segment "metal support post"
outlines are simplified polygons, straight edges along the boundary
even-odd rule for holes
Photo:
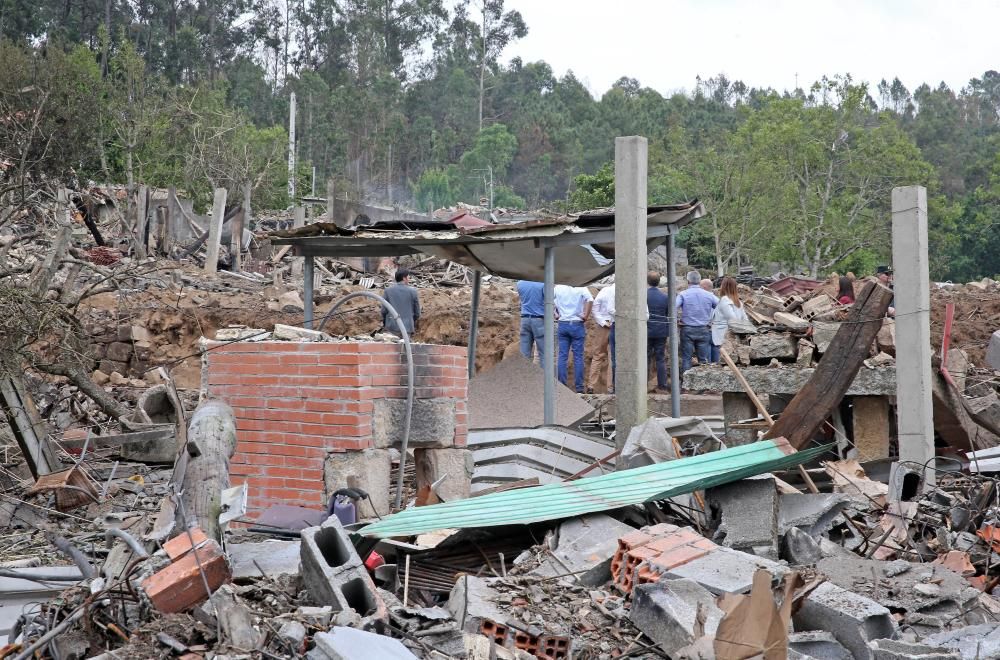
[[[304,327],[307,329],[313,329],[314,311],[314,288],[315,284],[314,273],[314,257],[305,255],[303,268],[304,300]]]
[[[478,332],[478,321],[482,276],[481,271],[475,270],[473,274],[471,304],[470,322],[467,354],[468,364],[468,377],[470,381],[475,376],[476,364],[476,355]]]
[[[555,275],[555,249],[547,246],[544,250],[544,297],[545,301],[544,316],[544,354],[541,366],[544,372],[544,394],[543,398],[544,424],[550,425],[555,423],[555,318],[554,297]]]
[[[675,303],[676,289],[675,274],[676,270],[675,259],[675,235],[672,230],[667,237],[666,252],[668,287],[668,305],[670,360],[670,374],[671,416],[675,418],[680,417],[680,388],[679,351],[679,341],[677,319]]]

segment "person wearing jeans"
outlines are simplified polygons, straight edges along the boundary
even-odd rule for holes
[[[657,378],[657,391],[667,390],[667,374],[665,356],[666,341],[669,336],[669,297],[658,288],[661,276],[658,272],[650,271],[647,276],[647,306],[648,310],[647,331],[647,362],[655,363]]]
[[[719,301],[716,296],[700,287],[700,274],[696,271],[690,271],[687,275],[688,288],[676,295],[676,309],[680,316],[681,325],[680,332],[682,365],[681,370],[682,374],[691,368],[693,356],[697,355],[700,364],[707,364],[711,362],[711,336],[710,325],[713,312]]]
[[[591,311],[593,297],[586,287],[571,287],[564,285],[556,285],[554,295],[555,310],[558,320],[558,341],[559,349],[557,367],[557,375],[560,382],[566,385],[568,378],[568,363],[569,351],[572,350],[574,362],[574,386],[577,393],[584,393],[584,375],[585,371],[584,348],[586,334],[585,323]]]
[[[521,312],[520,341],[520,353],[531,361],[533,344],[539,358],[539,363],[544,365],[543,356],[544,335],[545,331],[544,320],[544,283],[523,280],[517,282],[517,290],[519,295]]]

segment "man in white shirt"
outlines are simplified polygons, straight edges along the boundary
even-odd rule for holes
[[[593,297],[586,287],[572,287],[564,285],[556,285],[554,292],[554,301],[556,316],[558,320],[558,330],[557,335],[559,346],[557,373],[559,380],[565,385],[568,379],[568,356],[572,348],[574,359],[574,384],[576,393],[584,393],[584,373],[585,369],[584,348],[586,335],[585,322],[591,312]]]
[[[587,380],[587,392],[592,394],[603,373],[607,378],[608,392],[612,391],[612,383],[609,370],[610,333],[614,322],[614,306],[615,287],[613,283],[600,290],[594,300],[592,307],[592,314],[596,326],[597,342],[597,349],[592,357],[591,364]]]

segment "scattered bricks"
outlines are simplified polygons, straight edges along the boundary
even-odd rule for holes
[[[408,448],[446,448],[454,446],[456,422],[456,401],[452,399],[440,399],[422,400],[416,399],[412,410]],[[383,398],[375,401],[372,416],[372,427],[374,446],[380,448],[399,447],[403,434],[406,406],[406,399]]]
[[[457,579],[449,597],[447,607],[462,630],[469,633],[478,634],[482,632],[484,621],[505,621],[509,616],[497,606],[498,593],[492,588],[492,580],[465,575]]]
[[[618,537],[633,531],[632,527],[604,514],[594,514],[567,520],[558,527],[558,545],[552,552],[555,558],[547,557],[533,573],[542,576],[554,576],[573,572],[579,582],[585,586],[598,586],[611,580],[611,560],[618,547]]]
[[[750,360],[769,360],[773,359],[786,360],[792,360],[796,359],[797,343],[788,333],[763,333],[752,336],[750,340]]]
[[[568,637],[550,635],[542,637],[539,649],[537,653],[537,657],[554,660],[570,657],[571,641]]]
[[[711,513],[712,522],[716,529],[713,540],[725,546],[749,552],[772,559],[778,559],[778,520],[779,512],[777,486],[773,475],[764,474],[722,486],[708,489],[705,493],[706,505]]]
[[[361,451],[352,451],[331,453],[326,456],[323,465],[325,492],[331,494],[344,487],[359,488],[369,494],[370,499],[357,502],[359,519],[364,519],[387,515],[389,511],[392,476],[392,458],[388,449],[366,449]]]
[[[381,660],[416,660],[416,656],[412,653],[398,640],[382,635],[346,627],[336,626],[328,632],[318,633],[312,637],[316,648],[308,654],[311,658],[315,655],[318,660],[370,660],[374,658]]]
[[[414,449],[414,460],[416,471],[416,481],[417,489],[432,485],[445,477],[434,489],[441,500],[445,502],[468,498],[470,494],[471,482],[474,465],[472,452],[466,448],[424,449]]]
[[[896,624],[889,610],[872,600],[827,582],[819,586],[807,597],[800,610],[794,615],[793,622],[797,630],[827,630],[858,659],[872,657],[867,642],[878,639],[890,639],[896,636]]]
[[[502,646],[507,646],[510,629],[506,625],[497,623],[491,619],[483,619],[480,628],[480,633],[489,638],[496,641],[497,645]]]
[[[209,539],[200,528],[195,527],[190,530],[190,539],[188,533],[183,532],[164,543],[162,547],[165,552],[171,561],[175,561],[191,550],[192,546],[191,541],[193,538],[194,547],[199,547]]]
[[[789,633],[788,648],[809,657],[825,660],[852,660],[853,656],[832,634],[826,631],[807,631]]]
[[[869,646],[874,660],[961,660],[962,656],[957,652],[945,648],[928,646],[923,644],[885,639],[870,641]]]
[[[220,545],[213,540],[208,540],[204,545],[180,558],[144,580],[140,585],[157,610],[166,613],[175,613],[184,611],[206,600],[210,594],[206,593],[199,562],[208,582],[209,589],[213,591],[230,579],[230,569]]]
[[[540,647],[541,640],[540,636],[524,630],[519,629],[515,629],[513,636],[513,648],[525,651],[534,656],[538,656]]]
[[[703,623],[702,635],[713,636],[724,613],[716,605],[714,595],[694,581],[683,579],[638,586],[635,590],[629,616],[633,624],[657,644],[668,656],[675,657],[680,649],[693,643],[699,636],[696,631],[700,619]]]

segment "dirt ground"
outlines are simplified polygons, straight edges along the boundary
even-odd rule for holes
[[[296,289],[291,284],[281,288],[226,275],[206,276],[194,267],[182,266],[167,272],[147,287],[124,294],[104,294],[89,300],[88,310],[99,332],[113,331],[116,326],[128,323],[144,326],[151,335],[150,365],[167,365],[182,388],[198,388],[200,381],[199,338],[214,338],[216,330],[235,324],[271,330],[275,323],[302,325],[303,313],[274,311],[269,306],[282,292]],[[983,366],[986,345],[992,332],[1000,327],[1000,291],[985,292],[965,285],[951,290],[935,289],[932,293],[932,336],[935,346],[940,346],[946,303],[954,302],[956,307],[952,346],[964,348],[975,365]],[[517,349],[520,322],[518,300],[513,281],[494,278],[484,283],[481,296],[477,370],[487,370]],[[421,325],[415,337],[418,342],[467,345],[471,291],[469,287],[419,288],[422,311]],[[379,310],[372,301],[359,300],[346,303],[323,329],[331,334],[355,336],[375,333],[381,326]],[[318,325],[337,299],[361,287],[347,285],[323,286],[316,294]],[[588,323],[587,364],[597,349],[596,334]],[[607,390],[603,379],[596,388],[599,393]]]

